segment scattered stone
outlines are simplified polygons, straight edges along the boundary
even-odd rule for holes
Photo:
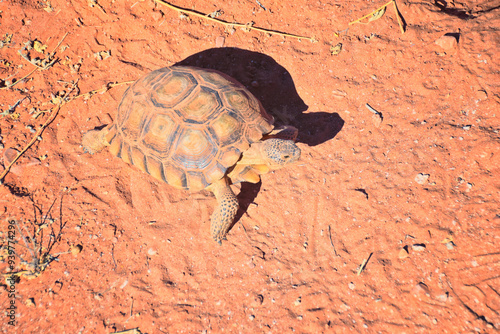
[[[435,43],[443,49],[446,50],[451,50],[457,47],[458,42],[457,37],[453,34],[445,34],[436,40]]]
[[[221,36],[220,36],[216,38],[216,43],[215,43],[217,48],[220,48],[224,46],[225,42],[225,37]]]
[[[13,148],[9,148],[4,151],[4,164],[8,165],[9,164],[16,158],[19,152],[19,151]]]
[[[355,288],[355,284],[352,282],[351,281],[348,285],[349,289],[354,290]]]
[[[31,307],[36,307],[35,301],[34,298],[28,298],[25,302],[26,306]]]
[[[425,184],[430,176],[430,174],[419,173],[415,178],[415,182],[422,185]]]
[[[150,14],[154,21],[158,21],[163,18],[163,13],[160,11],[152,11]]]
[[[482,90],[478,90],[476,94],[478,99],[481,100],[486,100],[488,98],[488,94],[487,94],[486,90],[480,89]]]
[[[415,244],[411,246],[414,251],[420,252],[425,250],[426,248],[425,244]]]
[[[436,298],[438,301],[445,302],[448,300],[448,294],[444,293],[446,294],[443,294],[436,296]]]
[[[70,248],[70,252],[75,256],[81,252],[83,248],[83,246],[79,244],[77,245],[71,245]]]
[[[409,255],[409,253],[406,245],[405,247],[401,249],[398,256],[400,259],[404,259],[408,257]]]
[[[448,250],[453,250],[455,245],[452,241],[448,242],[444,245],[446,246]]]
[[[252,306],[258,306],[262,305],[264,300],[264,296],[260,294],[259,294],[254,297],[254,301],[252,302]]]
[[[373,114],[372,117],[372,122],[376,128],[380,127],[380,126],[382,122],[383,121],[382,116],[381,114]]]
[[[249,318],[252,322],[255,318],[255,316],[253,315],[249,315]]]
[[[301,297],[299,297],[295,300],[294,305],[297,306],[301,304]]]
[[[423,293],[424,294],[428,296],[430,296],[430,291],[428,287],[425,283],[421,282],[420,282],[414,287],[413,291],[414,295],[418,295]]]
[[[157,254],[157,253],[153,248],[149,248],[151,249],[148,249],[147,253],[149,254],[147,255],[153,256]]]

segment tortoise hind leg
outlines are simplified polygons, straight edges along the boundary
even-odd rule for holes
[[[105,138],[109,131],[109,126],[108,126],[100,130],[91,130],[85,133],[82,138],[82,144],[85,152],[92,154],[100,151],[110,145]]]
[[[218,204],[211,217],[211,233],[213,238],[220,244],[227,234],[236,215],[239,205],[236,197],[230,187],[226,176],[220,180],[214,183],[207,188],[215,194]]]

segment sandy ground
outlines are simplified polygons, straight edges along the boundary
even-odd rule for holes
[[[398,1],[406,30],[402,35],[392,3],[383,17],[366,24],[348,24],[380,7],[384,2],[350,1],[178,1],[174,4],[203,13],[218,13],[221,20],[316,38],[317,42],[221,25],[196,16],[182,14],[154,1],[13,0],[0,2],[0,89],[1,171],[34,138],[34,143],[15,163],[0,187],[2,281],[0,331],[7,333],[109,333],[137,328],[143,333],[290,333],[355,333],[492,333],[500,328],[500,173],[500,89],[500,13],[498,1]],[[154,69],[179,63],[217,69],[232,76],[249,88],[279,123],[297,126],[302,157],[297,165],[263,176],[261,184],[235,187],[243,209],[222,247],[210,239],[209,219],[216,202],[210,191],[192,193],[171,188],[117,159],[106,151],[93,155],[84,154],[80,138],[86,131],[112,122],[127,83],[112,87],[107,84],[135,80]],[[14,86],[9,86],[37,68],[30,61],[42,67]],[[38,132],[52,116],[52,120],[37,140]],[[101,88],[97,94],[74,97]],[[57,107],[67,93],[67,103]],[[19,255],[8,258],[9,249]]]

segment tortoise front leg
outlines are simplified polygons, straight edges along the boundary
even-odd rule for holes
[[[207,188],[214,193],[218,203],[211,217],[211,233],[213,238],[220,244],[225,237],[236,215],[239,205],[236,197],[229,185],[227,177],[225,177],[214,183]]]

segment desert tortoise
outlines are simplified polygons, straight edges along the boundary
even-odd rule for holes
[[[214,193],[218,203],[211,217],[211,234],[219,244],[230,228],[239,206],[230,184],[245,181],[255,183],[260,182],[260,175],[292,163],[299,159],[301,151],[294,142],[297,135],[297,129],[287,126],[273,130],[273,117],[268,115],[258,100],[242,85],[235,80],[217,71],[185,66],[174,66],[153,71],[135,82],[125,93],[118,108],[118,114],[114,122],[100,130],[91,130],[82,137],[82,144],[87,152],[94,153],[108,146],[111,153],[161,181],[177,188],[195,190],[208,189]]]

